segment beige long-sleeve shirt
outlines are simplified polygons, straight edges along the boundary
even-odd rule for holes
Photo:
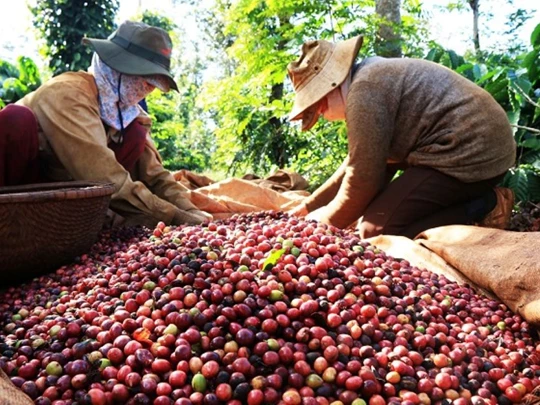
[[[346,102],[346,117],[348,136],[348,155],[345,161],[331,178],[305,201],[309,212],[326,205],[324,222],[344,228],[360,218],[368,205],[385,185],[386,163],[405,163],[410,166],[421,166],[430,167],[464,182],[474,182],[493,178],[503,173],[515,163],[516,146],[510,125],[505,112],[489,93],[462,76],[436,63],[414,59],[389,59],[374,57],[363,61],[354,76]]]
[[[46,178],[52,181],[84,180],[109,182],[117,186],[111,200],[111,209],[127,219],[128,223],[137,223],[153,227],[158,221],[175,224],[186,223],[199,223],[204,219],[197,208],[190,202],[187,188],[175,181],[172,175],[163,168],[160,156],[148,134],[145,148],[132,173],[126,171],[116,159],[113,151],[107,147],[108,135],[99,114],[98,92],[93,76],[85,72],[70,72],[58,76],[45,83],[38,89],[17,102],[31,109],[37,118],[39,129],[40,157]],[[142,117],[149,122],[149,117]]]

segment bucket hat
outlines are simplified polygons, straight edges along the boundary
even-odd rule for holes
[[[311,122],[303,122],[302,128],[309,128],[313,122],[318,116],[311,111],[306,117],[303,116],[307,109],[315,104],[340,85],[346,78],[363,43],[363,36],[357,36],[344,41],[335,43],[324,40],[308,41],[302,45],[302,54],[298,60],[292,62],[287,66],[288,74],[291,80],[296,94],[292,110],[289,115],[289,120],[307,120]]]
[[[125,21],[106,39],[83,38],[82,42],[93,47],[95,51],[103,62],[113,69],[124,74],[144,76],[151,75],[163,75],[167,77],[171,88],[178,91],[178,87],[170,70],[172,47],[172,42],[168,32],[158,27],[153,27],[141,22]]]

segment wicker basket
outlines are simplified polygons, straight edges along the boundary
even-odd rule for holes
[[[97,239],[98,234],[103,225],[109,202],[114,189],[114,185],[107,183],[71,181],[73,182],[49,183],[0,188],[0,284],[3,285],[45,273],[73,260],[77,256],[87,251]]]

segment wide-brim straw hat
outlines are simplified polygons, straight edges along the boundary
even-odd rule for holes
[[[119,26],[117,30],[106,39],[83,38],[83,43],[92,46],[103,62],[113,69],[124,74],[144,76],[153,75],[162,75],[167,77],[171,88],[178,91],[178,87],[170,70],[172,47],[172,42],[168,32],[158,27],[153,27],[141,22],[126,21]]]
[[[363,43],[363,36],[358,36],[336,43],[323,40],[308,41],[302,45],[302,54],[299,59],[289,64],[287,70],[296,94],[292,110],[289,115],[289,120],[308,119],[312,121],[319,116],[310,113],[308,117],[302,117],[303,113],[311,106],[318,102],[334,89],[341,85],[346,78]],[[302,128],[312,127],[307,123],[303,123]]]

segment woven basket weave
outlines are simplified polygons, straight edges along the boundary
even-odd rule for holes
[[[98,234],[102,227],[111,196],[114,191],[114,185],[107,183],[71,181],[73,182],[49,183],[0,188],[0,284],[9,283],[34,276],[57,268],[62,265],[71,261],[77,256],[87,251],[97,239]]]

